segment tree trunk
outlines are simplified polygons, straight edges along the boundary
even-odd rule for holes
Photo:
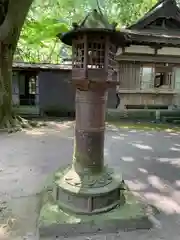
[[[12,132],[20,130],[22,127],[25,128],[31,127],[28,121],[18,116],[13,112],[12,101],[12,66],[14,49],[15,49],[14,45],[12,45],[7,44],[3,42],[0,42],[0,129],[6,129],[9,131],[7,132]],[[16,41],[14,39],[14,44],[15,44]]]
[[[12,110],[12,83],[11,79],[12,69],[12,51],[11,46],[8,45],[3,43],[4,42],[0,42],[0,127],[3,128],[9,128],[13,126],[14,126],[14,120]]]
[[[23,24],[29,9],[33,1],[33,0],[7,0],[3,2],[2,8],[6,9],[5,16],[1,19],[2,21],[0,24],[0,128],[4,128],[11,129],[17,126],[19,127],[22,123],[22,119],[17,117],[13,114],[12,103],[12,67],[13,57],[17,44]],[[18,7],[21,6],[21,8]]]

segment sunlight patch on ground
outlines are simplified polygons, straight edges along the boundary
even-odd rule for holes
[[[180,147],[180,144],[174,144],[175,146]]]
[[[171,132],[170,135],[174,136],[178,136],[180,134],[178,133]]]
[[[180,148],[172,147],[169,149],[172,151],[180,151]]]
[[[175,190],[172,192],[172,196],[175,201],[179,204],[180,204],[180,191],[179,190]]]
[[[67,129],[73,126],[74,124],[74,122],[72,121],[67,121],[59,122],[53,121],[49,121],[48,124],[49,125],[52,127],[52,126],[62,129]]]
[[[45,135],[46,133],[47,132],[39,129],[33,129],[31,130],[25,130],[25,133],[29,135],[36,135],[40,136],[41,135]]]
[[[112,136],[112,139],[117,140],[124,140],[124,137],[120,136]]]
[[[145,150],[153,150],[153,148],[147,145],[140,144],[134,143],[132,143],[132,145],[140,149]]]
[[[167,214],[172,214],[176,213],[180,214],[180,205],[170,197],[169,196],[165,196],[157,193],[145,193],[144,195],[147,200],[148,198],[148,201],[151,201],[156,207],[162,211]]]
[[[167,132],[172,132],[173,130],[169,128],[164,130]]]
[[[126,180],[126,182],[129,188],[133,191],[142,191],[147,189],[148,188],[148,184],[143,183],[138,180]]]
[[[68,139],[73,140],[74,140],[75,137],[73,136],[69,136],[71,137],[67,137]]]
[[[153,175],[151,175],[147,177],[148,182],[155,188],[161,191],[167,191],[168,185],[157,176]]]
[[[122,160],[126,162],[132,162],[136,160],[132,157],[124,156],[126,157],[121,157]]]
[[[122,134],[121,132],[120,136],[123,137],[128,137],[130,135],[126,134]]]
[[[173,159],[167,158],[157,158],[157,160],[164,163],[169,162]]]
[[[154,134],[147,132],[146,131],[145,135],[150,136],[154,136]]]
[[[139,141],[134,141],[130,143],[137,144],[142,144],[144,142],[141,140],[137,140]]]
[[[175,182],[175,186],[178,187],[180,187],[180,180],[176,180]]]
[[[169,163],[176,166],[176,167],[180,167],[180,158],[157,158],[158,161],[164,163]]]
[[[9,240],[9,237],[13,227],[16,221],[16,219],[10,218],[8,219],[6,224],[0,224],[0,240]]]
[[[6,225],[2,225],[1,227],[0,225],[0,239],[3,240],[8,240],[8,235],[9,237],[7,227]]]
[[[148,171],[146,169],[142,168],[138,168],[139,171],[143,173],[146,173],[147,175]]]
[[[109,155],[109,151],[106,147],[104,150],[104,156],[108,156]]]
[[[137,133],[137,130],[131,130],[128,132],[133,133]]]

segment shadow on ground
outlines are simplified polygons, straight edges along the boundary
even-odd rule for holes
[[[149,131],[130,129],[118,129],[115,127],[110,129],[109,128],[109,133],[106,143],[105,156],[108,163],[118,171],[122,173],[125,180],[129,187],[134,193],[142,198],[146,203],[151,204],[156,207],[159,211],[157,218],[157,224],[162,228],[161,235],[165,239],[172,236],[177,237],[180,232],[179,228],[180,226],[180,157],[180,134],[175,132],[167,131]]]
[[[130,189],[147,203],[149,203],[158,208],[160,212],[157,217],[157,225],[162,230],[157,230],[152,237],[154,240],[156,236],[166,239],[177,239],[180,234],[180,141],[180,133],[161,131],[157,132],[153,130],[149,131],[130,129],[120,129],[108,126],[106,131],[105,150],[105,162],[116,169],[117,174],[122,174]],[[59,167],[71,162],[73,149],[73,122],[62,122],[60,123],[51,121],[48,127],[9,135],[3,134],[0,135],[0,195],[4,208],[0,213],[1,223],[7,223],[8,219],[15,218],[15,221],[9,225],[15,226],[14,239],[16,235],[23,236],[29,232],[35,234],[37,222],[37,218],[40,210],[41,200],[39,193],[41,192],[47,177]]]

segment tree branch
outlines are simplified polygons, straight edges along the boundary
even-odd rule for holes
[[[33,1],[34,0],[9,0],[8,9],[6,16],[4,21],[0,27],[0,41],[5,41],[7,44],[12,43],[13,35],[14,35],[14,31],[17,31],[17,28],[19,32],[20,32],[25,20],[26,16]]]

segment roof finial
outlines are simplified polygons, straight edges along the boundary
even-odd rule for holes
[[[96,0],[98,9],[101,15],[102,14],[103,16],[102,9],[101,11],[99,0]]]

